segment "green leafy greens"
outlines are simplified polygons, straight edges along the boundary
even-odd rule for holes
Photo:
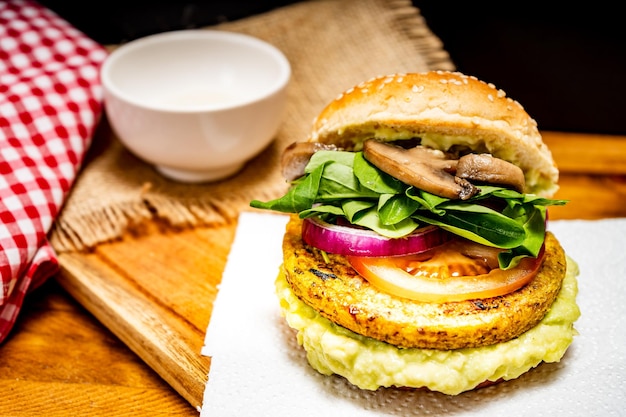
[[[277,199],[266,202],[255,200],[250,203],[251,207],[289,213],[298,213],[301,218],[317,216],[330,223],[335,223],[338,218],[343,218],[355,225],[371,229],[384,236],[391,238],[400,238],[425,225],[435,225],[452,233],[482,244],[504,249],[499,258],[501,268],[506,269],[515,266],[522,257],[538,255],[544,240],[547,206],[567,204],[565,200],[552,200],[496,186],[486,185],[480,187],[480,193],[466,200],[452,200],[434,195],[406,184],[381,171],[364,158],[362,152],[328,151],[318,151],[312,157],[305,169],[305,175],[294,181],[285,195]]]

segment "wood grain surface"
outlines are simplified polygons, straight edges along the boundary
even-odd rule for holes
[[[197,415],[211,360],[199,354],[236,225],[232,223],[221,227],[173,230],[158,224],[148,224],[127,234],[122,241],[101,245],[91,254],[63,254],[60,258],[63,271],[28,298],[22,315],[13,333],[0,349],[0,416],[65,415],[139,416],[148,415]],[[556,197],[571,200],[567,206],[551,208],[551,219],[595,219],[626,216],[626,137],[544,132],[544,139],[552,151],[561,171],[560,189]]]
[[[69,253],[61,254],[62,273],[58,277],[59,283],[162,377],[194,407],[200,407],[211,359],[199,355],[228,251],[234,235],[234,225],[216,228],[201,228],[176,232],[148,224],[145,229],[128,235],[122,241],[99,246],[95,252],[89,254]]]

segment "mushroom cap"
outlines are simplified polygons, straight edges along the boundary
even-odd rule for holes
[[[543,141],[535,120],[530,117],[521,105],[495,86],[458,72],[432,71],[421,73],[401,73],[376,77],[349,89],[342,93],[325,107],[314,121],[308,141],[337,145],[345,149],[359,151],[366,139],[373,138],[383,141],[393,141],[420,138],[422,145],[444,151],[456,151],[462,153],[488,153],[519,166],[524,173],[527,192],[547,197],[553,196],[556,191],[559,173],[550,151]]]

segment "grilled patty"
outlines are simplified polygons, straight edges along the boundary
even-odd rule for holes
[[[301,237],[302,221],[294,214],[288,223],[283,243],[284,262],[283,267],[287,281],[298,298],[335,323],[359,334],[377,339],[399,347],[429,348],[442,350],[484,346],[507,341],[516,337],[533,327],[544,317],[558,294],[566,271],[565,253],[554,235],[548,232],[546,236],[546,255],[537,275],[530,283],[516,291],[503,296],[446,303],[426,303],[403,298],[380,291],[355,272],[344,256],[333,254],[324,254],[319,250],[305,244]]]

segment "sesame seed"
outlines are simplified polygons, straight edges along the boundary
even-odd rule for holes
[[[494,100],[494,98],[492,94],[488,94],[488,96],[487,96],[489,100],[489,101],[493,102]]]
[[[497,95],[500,98],[502,98],[506,96],[506,93],[501,89],[499,89]]]

